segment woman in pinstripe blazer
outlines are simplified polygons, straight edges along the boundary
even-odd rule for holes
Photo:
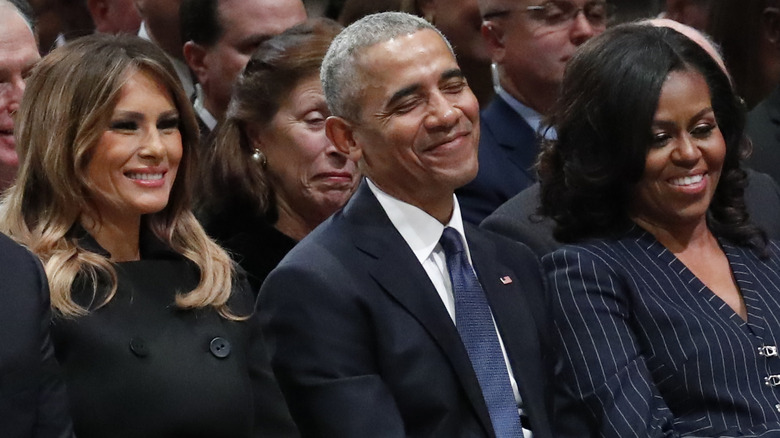
[[[542,259],[553,295],[556,324],[568,369],[561,383],[570,394],[575,406],[590,415],[591,431],[561,431],[561,435],[621,437],[700,436],[780,436],[780,359],[777,347],[780,337],[780,248],[748,220],[744,203],[745,174],[739,163],[749,145],[743,134],[744,110],[722,69],[700,46],[671,29],[632,24],[614,27],[585,45],[567,67],[561,99],[551,118],[559,139],[546,146],[540,158],[542,212],[556,220],[555,238],[571,243]]]

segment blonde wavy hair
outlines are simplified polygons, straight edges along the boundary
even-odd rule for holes
[[[79,39],[53,51],[34,68],[15,119],[15,129],[20,165],[16,183],[5,193],[0,206],[0,229],[41,257],[50,283],[52,307],[64,317],[75,317],[87,314],[89,310],[73,300],[71,292],[75,278],[84,275],[93,285],[93,300],[98,308],[109,302],[117,291],[117,276],[113,264],[107,257],[81,247],[74,229],[86,213],[97,211],[93,195],[99,191],[88,177],[87,167],[96,146],[109,123],[124,84],[132,73],[142,71],[149,73],[168,89],[179,112],[183,154],[167,205],[162,211],[143,216],[141,226],[200,268],[200,281],[194,290],[176,295],[176,305],[183,309],[214,308],[227,319],[244,319],[231,313],[227,305],[232,290],[235,274],[232,262],[227,253],[209,238],[190,210],[191,182],[196,175],[197,163],[198,128],[191,106],[169,61],[161,50],[149,42],[133,36],[92,35]],[[109,280],[110,290],[99,297],[98,286],[101,280]]]

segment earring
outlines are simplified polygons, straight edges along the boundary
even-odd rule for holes
[[[259,163],[264,169],[267,165],[267,159],[265,155],[257,148],[255,148],[253,154],[252,153],[251,158],[254,162]]]

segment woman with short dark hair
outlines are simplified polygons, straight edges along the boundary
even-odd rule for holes
[[[749,147],[744,135],[744,109],[721,68],[699,45],[673,30],[641,24],[618,25],[584,45],[567,66],[561,98],[550,118],[559,138],[546,146],[539,159],[542,212],[556,220],[555,237],[570,244],[542,258],[554,298],[555,319],[569,370],[562,381],[594,423],[592,433],[610,437],[641,436],[737,436],[757,434],[780,427],[780,365],[775,344],[780,338],[780,247],[749,221],[743,197],[747,177],[739,163]]]

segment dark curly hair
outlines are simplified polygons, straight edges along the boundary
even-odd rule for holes
[[[728,77],[711,56],[697,44],[685,36],[668,28],[633,23],[616,26],[583,45],[567,66],[560,98],[547,122],[556,129],[558,139],[544,144],[538,164],[541,187],[541,213],[555,220],[554,236],[561,242],[570,242],[587,238],[613,236],[630,224],[628,210],[636,185],[642,176],[652,138],[651,129],[662,86],[671,71],[696,71],[704,77],[710,91],[713,110],[726,144],[726,154],[720,179],[708,211],[708,225],[715,234],[736,244],[753,247],[763,254],[767,241],[765,233],[749,222],[744,200],[744,190],[747,184],[746,174],[739,164],[749,151],[750,143],[744,135],[745,107],[733,90]]]

